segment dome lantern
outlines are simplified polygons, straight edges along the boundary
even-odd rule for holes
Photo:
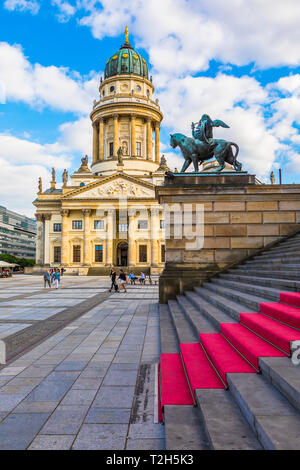
[[[148,66],[144,58],[130,45],[128,37],[128,28],[126,25],[125,32],[125,42],[117,52],[112,56],[108,60],[106,64],[105,71],[105,79],[115,75],[136,75],[148,79]]]

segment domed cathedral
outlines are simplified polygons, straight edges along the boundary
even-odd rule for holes
[[[93,130],[93,153],[91,163],[88,156],[82,157],[80,168],[69,177],[67,170],[63,171],[61,188],[56,188],[56,173],[53,167],[51,186],[43,192],[42,181],[40,177],[37,198],[34,202],[38,227],[36,261],[35,272],[50,267],[65,267],[66,273],[85,274],[108,274],[111,268],[121,266],[133,272],[158,273],[162,271],[165,259],[164,224],[163,211],[155,198],[155,186],[163,183],[165,172],[168,168],[164,156],[160,158],[159,143],[160,124],[163,118],[157,99],[153,98],[154,88],[145,59],[130,45],[128,38],[128,27],[125,28],[125,44],[107,60],[104,76],[100,78],[99,100],[95,100],[90,116]]]

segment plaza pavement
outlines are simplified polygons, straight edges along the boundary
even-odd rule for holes
[[[42,323],[53,316],[57,319],[78,306],[86,309],[78,318],[63,326],[55,333],[45,339],[38,338],[37,346],[28,346],[27,351],[0,368],[0,449],[147,449],[154,450],[165,449],[164,427],[157,423],[156,388],[156,370],[160,352],[158,301],[158,286],[127,286],[128,293],[112,294],[105,298],[98,295],[106,293],[109,286],[109,278],[64,276],[59,289],[44,290],[42,276],[17,275],[10,279],[0,279],[0,339],[29,330],[36,321]]]

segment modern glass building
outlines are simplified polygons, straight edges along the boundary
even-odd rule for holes
[[[0,205],[0,254],[9,254],[17,257],[26,258],[35,258],[36,246],[36,235],[37,229],[35,220],[28,217],[8,210],[4,207]]]

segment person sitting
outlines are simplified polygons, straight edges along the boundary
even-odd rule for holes
[[[133,272],[130,272],[129,276],[128,276],[131,282],[131,286],[132,284],[135,285],[135,283],[136,277],[135,277]]]
[[[146,278],[144,273],[142,272],[141,272],[139,281],[141,285],[145,285],[145,280]]]

